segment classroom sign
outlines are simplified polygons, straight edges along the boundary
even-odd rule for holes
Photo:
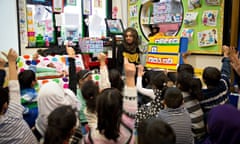
[[[180,60],[179,47],[180,42],[180,38],[178,37],[172,36],[164,37],[166,36],[161,36],[159,37],[158,35],[154,37],[151,37],[148,45],[148,50],[146,60],[146,67],[149,68],[163,69],[176,70]]]

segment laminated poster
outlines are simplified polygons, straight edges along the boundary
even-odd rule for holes
[[[213,28],[213,29],[206,30],[199,32],[198,33],[198,46],[201,47],[205,47],[210,46],[217,45],[218,41],[216,40],[218,40],[217,35],[217,29]]]

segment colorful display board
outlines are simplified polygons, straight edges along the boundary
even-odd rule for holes
[[[212,54],[216,55],[222,54],[222,42],[224,14],[224,0],[162,0],[154,3],[149,0],[128,0],[128,27],[135,27],[138,31],[144,43],[149,41],[148,35],[150,32],[150,26],[160,26],[160,32],[162,32],[169,37],[169,35],[188,38],[188,50],[196,54]]]
[[[148,49],[148,53],[146,59],[146,67],[150,68],[165,69],[172,70],[176,70],[178,65],[180,62],[180,56],[179,49],[180,39],[179,37],[171,36],[166,37],[157,35],[155,36],[150,38],[149,40]]]
[[[188,1],[182,0],[183,5],[184,9],[184,18],[182,26],[179,35],[180,36],[189,37],[188,50],[193,53],[202,54],[221,54],[222,52],[222,37],[223,33],[224,9],[224,0],[208,0],[200,1],[198,0],[192,4]]]

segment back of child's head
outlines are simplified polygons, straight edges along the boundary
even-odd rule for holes
[[[177,73],[175,72],[169,72],[168,71],[167,76],[172,83],[175,84],[177,80]]]
[[[95,113],[96,109],[96,98],[99,93],[99,88],[97,84],[92,80],[87,80],[89,81],[84,82],[81,89],[82,95],[83,97],[86,101],[87,108],[90,112]]]
[[[169,124],[166,123],[160,119],[146,119],[140,123],[138,129],[137,128],[138,136],[138,144],[175,144],[176,142],[176,136],[174,131]]]
[[[201,77],[203,77],[203,81],[205,82],[207,86],[217,86],[221,78],[221,72],[215,67],[206,67],[203,72],[203,76]]]
[[[191,96],[195,97],[199,100],[203,99],[202,98],[202,94],[201,90],[202,88],[202,84],[200,80],[201,79],[195,78],[192,76],[193,75],[187,72],[180,72],[177,77],[177,86],[180,90],[185,92],[189,92]]]
[[[48,126],[45,135],[44,144],[63,144],[63,142],[68,140],[73,133],[74,131],[74,127],[75,127],[77,123],[77,119],[75,110],[70,106],[61,106],[52,111],[48,117]]]
[[[174,109],[178,108],[182,105],[183,101],[183,97],[181,92],[178,88],[174,87],[171,87],[167,88],[167,89],[164,95],[164,102],[168,108],[170,108]]]
[[[109,72],[109,80],[111,84],[111,87],[116,88],[120,91],[122,91],[124,86],[124,82],[121,77],[121,73],[116,69],[111,69]]]
[[[97,114],[98,120],[97,129],[108,139],[110,139],[116,141],[119,136],[120,126],[121,117],[123,110],[123,98],[120,91],[114,88],[108,88],[106,89],[105,89],[98,95],[97,100]]]
[[[31,70],[25,70],[21,72],[18,74],[18,79],[20,84],[20,88],[23,89],[28,88],[32,88],[33,86],[33,82],[37,81],[36,80],[36,74]]]
[[[86,81],[89,80],[91,80],[92,72],[89,70],[83,69],[85,70],[79,70],[81,71],[77,72],[76,77],[77,77],[77,81],[81,89],[82,84]]]
[[[142,77],[142,84],[144,88],[148,87],[151,83],[150,80],[151,82],[151,76],[153,76],[154,71],[152,70],[146,70]]]
[[[5,104],[9,104],[9,98],[10,100],[8,88],[0,88],[0,115],[4,114],[5,112],[4,106]]]
[[[151,85],[155,88],[161,90],[165,87],[166,87],[167,83],[169,80],[169,79],[166,74],[162,71],[157,71],[153,73],[151,77]]]
[[[188,64],[180,64],[177,69],[177,73],[183,72],[187,72],[193,75],[194,75],[194,69],[192,65]]]

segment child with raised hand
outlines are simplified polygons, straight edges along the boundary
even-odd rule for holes
[[[223,104],[229,103],[229,99],[228,97],[230,93],[230,81],[229,83],[231,69],[230,65],[229,54],[229,47],[225,46],[223,46],[223,50],[224,56],[222,60],[222,67],[220,72],[216,67],[206,67],[203,72],[203,75],[202,75],[204,83],[206,84],[207,88],[202,90],[203,94],[203,98],[200,102],[201,105],[205,114],[205,120],[206,120],[208,113],[212,108],[217,106]]]
[[[37,144],[38,142],[34,135],[23,118],[23,113],[24,109],[21,105],[20,100],[20,88],[17,75],[16,62],[16,60],[18,56],[16,52],[12,49],[10,49],[7,56],[7,53],[6,55],[8,60],[9,66],[9,86],[8,84],[9,91],[5,89],[1,88],[0,89],[0,139],[0,143],[17,143],[21,144],[24,143],[28,143]]]
[[[155,97],[153,100],[146,104],[143,104],[137,111],[136,117],[136,121],[135,126],[138,127],[138,124],[142,121],[146,119],[148,119],[155,118],[160,111],[160,110],[164,108],[163,104],[162,103],[164,93],[168,86],[167,85],[168,80],[169,80],[165,73],[161,71],[157,71],[155,75],[151,77],[151,80],[152,90],[154,93]]]

